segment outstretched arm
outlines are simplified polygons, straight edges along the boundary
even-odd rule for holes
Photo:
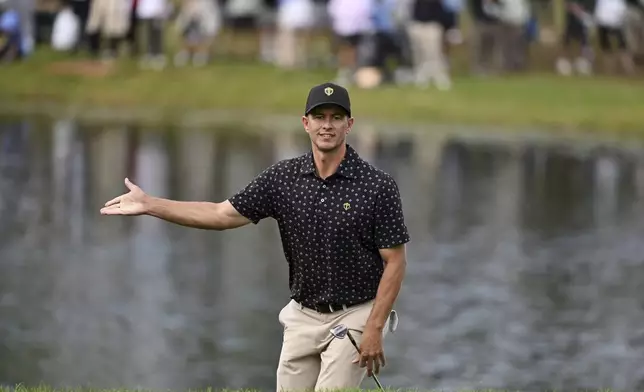
[[[231,229],[243,226],[251,222],[237,211],[228,200],[219,203],[205,202],[179,201],[171,200],[150,196],[126,178],[125,185],[131,191],[107,202],[100,212],[104,215],[127,215],[131,216],[142,215],[152,216],[180,225],[194,228],[214,230],[222,230]]]

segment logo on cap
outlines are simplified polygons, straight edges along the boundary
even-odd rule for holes
[[[324,90],[325,94],[328,96],[332,95],[334,91],[335,90],[331,87],[326,87]]]

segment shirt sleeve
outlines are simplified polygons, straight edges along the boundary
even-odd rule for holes
[[[229,201],[236,210],[242,215],[256,224],[261,220],[268,217],[274,217],[274,193],[273,186],[276,173],[275,166],[271,166],[265,170],[255,178],[244,188],[230,198]]]
[[[403,212],[401,199],[398,187],[393,177],[387,176],[379,193],[376,203],[375,232],[375,243],[379,249],[389,248],[409,242],[410,238],[405,222]]]

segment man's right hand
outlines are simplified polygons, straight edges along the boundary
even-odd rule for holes
[[[128,215],[133,216],[145,214],[147,211],[147,207],[149,196],[140,188],[131,182],[126,177],[125,182],[125,186],[131,191],[118,197],[117,197],[105,203],[105,207],[100,210],[101,215]]]

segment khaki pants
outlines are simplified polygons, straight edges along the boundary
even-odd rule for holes
[[[362,368],[352,361],[359,357],[357,351],[349,339],[333,339],[329,330],[339,324],[344,324],[349,328],[358,345],[360,345],[362,334],[374,302],[372,301],[343,310],[327,314],[322,314],[302,306],[292,300],[280,311],[279,320],[284,328],[283,344],[277,371],[277,391],[328,390],[343,388],[358,388],[366,375],[366,367]]]
[[[636,55],[644,55],[644,11],[634,6],[629,6],[626,16],[626,20],[624,24],[625,37],[629,51]]]
[[[307,66],[308,60],[309,31],[304,29],[295,29],[279,28],[277,32],[276,41],[276,62],[277,66],[287,69],[298,68],[303,68]]]
[[[449,77],[445,55],[443,49],[443,28],[441,24],[437,23],[423,23],[411,22],[408,26],[408,33],[411,47],[414,70],[417,84],[425,84],[432,81],[440,83],[444,83],[448,81]]]
[[[90,10],[86,27],[86,32],[90,34],[100,32],[104,37],[115,38],[120,38],[125,36],[128,30],[130,23],[130,12],[129,3],[124,0],[93,0]]]
[[[501,52],[503,37],[503,30],[500,23],[492,23],[477,21],[474,25],[474,29],[472,43],[472,69],[475,74],[486,73],[484,74],[496,73],[500,71],[502,58]]]

